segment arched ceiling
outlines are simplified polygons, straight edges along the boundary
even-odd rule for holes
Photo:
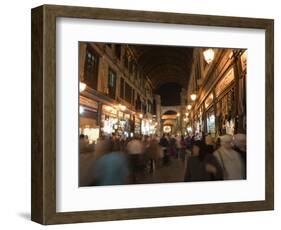
[[[164,113],[162,114],[165,115],[177,115],[177,111],[173,110],[169,110]]]
[[[155,90],[163,84],[169,82],[173,82],[179,84],[182,88],[186,88],[190,71],[192,59],[192,55],[193,49],[188,47],[165,46],[145,45],[130,45],[136,59],[137,63],[142,69],[144,73],[148,76],[152,83]]]
[[[182,85],[173,82],[173,80],[172,78],[171,80],[172,82],[169,82],[161,84],[158,88],[154,90],[154,93],[160,95],[161,99],[161,105],[164,106],[173,106],[180,105],[181,101],[181,97],[180,94],[182,89]],[[167,81],[169,81],[170,80],[168,77]]]

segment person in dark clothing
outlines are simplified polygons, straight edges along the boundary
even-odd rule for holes
[[[214,141],[211,135],[210,134],[206,136],[205,136],[204,140],[206,152],[209,154],[213,154],[214,150],[215,152],[214,144],[215,146]]]
[[[202,141],[195,141],[192,146],[192,154],[187,161],[186,169],[184,177],[184,182],[204,181],[221,180],[223,177],[223,172],[218,161],[216,159],[212,154],[208,154],[206,150],[205,145]]]
[[[187,148],[186,142],[183,135],[181,137],[180,144],[181,148],[180,149],[180,158],[182,161],[183,162],[185,161],[186,153],[186,146]]]
[[[215,152],[214,146],[210,145],[206,145],[206,152],[209,154],[213,154],[214,150]]]
[[[170,159],[168,153],[168,149],[169,143],[165,135],[164,133],[160,140],[160,146],[162,146],[163,152],[163,165],[168,165],[170,161]]]
[[[192,137],[193,136],[189,135],[185,138],[186,145],[186,149],[191,150],[192,146]]]
[[[127,145],[127,151],[129,163],[130,180],[129,178],[129,180],[131,184],[133,184],[137,183],[143,179],[145,171],[146,163],[145,151],[145,147],[143,143],[140,140],[136,139],[132,139]]]
[[[176,157],[176,140],[173,136],[170,138],[168,150],[168,154],[173,157]]]

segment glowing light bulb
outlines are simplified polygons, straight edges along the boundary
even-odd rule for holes
[[[80,81],[79,87],[79,91],[82,92],[86,89],[87,85],[85,83],[81,82]]]
[[[215,54],[213,49],[209,48],[210,49],[205,50],[203,53],[205,61],[209,64],[210,63],[213,61],[214,57]]]
[[[195,101],[197,97],[198,96],[194,93],[190,95],[191,100],[194,101]]]

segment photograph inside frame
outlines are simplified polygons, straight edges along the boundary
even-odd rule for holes
[[[246,180],[246,88],[247,66],[247,49],[234,48],[198,47],[153,45],[123,44],[92,42],[79,42],[79,136],[79,187],[96,186],[185,182],[237,180]]]

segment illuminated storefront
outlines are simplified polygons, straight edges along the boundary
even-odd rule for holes
[[[201,133],[203,130],[203,115],[202,108],[201,106],[198,110],[198,113],[195,115],[194,120],[194,124],[193,129],[195,132],[196,133]]]
[[[204,105],[205,107],[206,112],[205,113],[206,123],[206,127],[205,129],[207,133],[213,135],[211,136],[215,136],[216,134],[216,123],[214,107],[214,102],[213,104],[214,97],[212,93],[210,94],[209,94],[205,101]]]
[[[232,135],[234,134],[235,126],[235,105],[234,84],[234,71],[232,67],[225,75],[216,87],[216,95],[218,95],[217,103],[216,108],[217,108],[217,112],[216,117],[218,121],[218,130],[220,135],[224,134],[228,134]]]
[[[210,109],[207,113],[207,133],[213,135],[211,136],[215,136],[216,133],[215,118],[214,110],[212,109]]]
[[[234,119],[230,119],[228,122],[228,119],[225,123],[225,128],[226,134],[228,134],[233,135],[234,133],[234,128],[235,126]]]
[[[119,111],[118,116],[119,120],[118,127],[118,134],[121,135],[125,135],[127,137],[132,137],[133,135],[133,117],[128,113],[123,112]]]
[[[135,117],[135,123],[134,130],[135,134],[139,134],[137,135],[141,134],[141,119],[136,116]]]
[[[90,99],[83,96],[80,96],[80,105],[79,110],[80,114],[79,123],[79,134],[84,134],[88,140],[89,144],[95,143],[96,141],[99,137],[99,132],[100,128],[98,124],[98,102],[95,101]]]
[[[187,124],[188,130],[186,131],[191,131],[195,134],[201,130],[205,133],[209,133],[216,137],[221,135],[228,134],[232,135],[236,133],[246,133],[246,91],[247,59],[247,50],[241,49],[226,49],[218,51],[213,60],[211,58],[207,58],[203,50],[197,53],[194,53],[194,58],[197,58],[192,67],[191,78],[188,90],[188,99],[190,96],[191,100],[186,109],[186,112],[188,112],[190,120]],[[203,116],[200,115],[200,111],[203,107]],[[202,57],[204,57],[206,62],[201,61]],[[213,66],[213,70],[209,67]],[[201,117],[203,122],[200,122]]]
[[[143,135],[149,135],[150,133],[150,124],[148,119],[143,119],[141,125],[141,131]]]
[[[103,105],[102,108],[101,124],[102,124],[101,128],[102,134],[108,136],[106,135],[111,135],[111,134],[116,132],[118,128],[118,123],[117,110],[111,106],[105,105]]]
[[[156,124],[158,124],[151,119],[146,119],[146,118],[142,120],[141,125],[141,133],[144,135],[151,135],[156,133]]]

